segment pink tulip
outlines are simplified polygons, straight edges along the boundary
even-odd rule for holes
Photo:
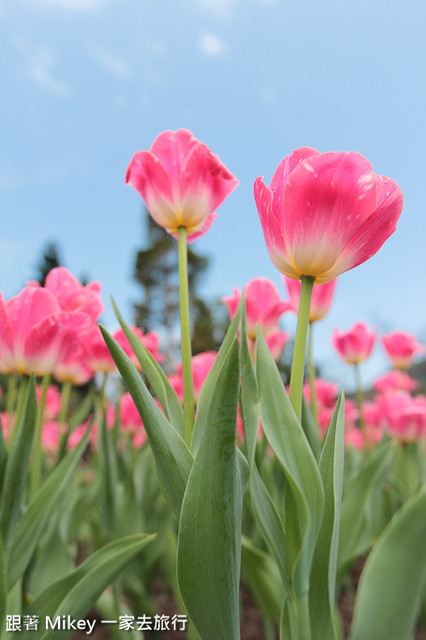
[[[366,324],[362,322],[358,322],[348,332],[340,332],[335,328],[332,337],[332,343],[344,361],[351,364],[357,364],[367,359],[371,352],[374,344],[376,335],[374,331],[369,329]]]
[[[314,382],[316,399],[319,407],[321,408],[335,406],[338,390],[338,386],[336,383],[330,382],[321,378],[316,378]],[[307,402],[311,405],[311,391],[309,383],[305,383],[303,387],[303,392]]]
[[[418,387],[417,381],[410,377],[406,372],[398,370],[393,370],[376,379],[373,385],[376,390],[382,393],[400,390],[411,392]]]
[[[376,399],[382,409],[384,426],[393,437],[401,442],[412,442],[422,438],[426,437],[426,397],[421,395],[413,397],[408,393],[403,391],[395,391],[397,392],[383,394]]]
[[[402,331],[393,331],[386,335],[381,337],[382,344],[388,356],[394,367],[401,369],[406,369],[411,365],[414,358],[417,354],[424,351],[424,346],[417,342],[416,337]]]
[[[126,182],[136,189],[143,199],[152,218],[170,234],[177,234],[180,226],[186,227],[189,239],[194,239],[207,231],[216,216],[214,212],[228,195],[234,190],[238,183],[236,179],[206,145],[197,140],[191,132],[185,129],[174,131],[165,131],[156,138],[149,151],[139,151],[133,157],[127,170]]]
[[[95,321],[99,318],[103,310],[103,305],[101,301],[101,286],[99,282],[92,282],[84,287],[65,267],[56,267],[47,274],[44,288],[52,292],[58,300],[60,306],[63,311],[82,311],[86,313]],[[29,286],[39,286],[38,282],[30,282]]]
[[[148,350],[157,362],[162,362],[163,358],[159,351],[159,335],[155,332],[150,332],[145,334],[143,330],[131,325],[129,326],[139,339]],[[132,349],[123,330],[119,328],[113,335],[114,338],[130,358],[135,367],[139,370],[141,370],[141,366]]]
[[[289,309],[288,303],[282,300],[274,284],[269,279],[260,277],[250,280],[245,287],[247,328],[247,332],[250,345],[256,337],[256,324],[258,324],[264,335],[269,348],[274,359],[279,359],[286,343],[291,335],[287,332],[281,331],[278,322],[282,314]],[[234,292],[232,296],[223,297],[222,300],[227,304],[231,321],[234,316],[241,297],[240,291],[234,287]]]
[[[313,289],[310,308],[309,320],[311,323],[323,319],[327,314],[331,305],[337,280],[333,280],[323,284],[314,285]],[[283,276],[283,281],[287,290],[290,299],[288,308],[297,314],[299,310],[299,305],[301,289],[301,281],[286,276]]]
[[[194,388],[194,402],[197,403],[200,392],[204,382],[216,358],[217,353],[210,351],[206,352],[200,353],[192,357],[192,368]],[[177,366],[177,374],[169,377],[170,382],[180,400],[183,402],[183,388],[182,365],[180,362]]]
[[[295,279],[300,279],[303,275],[315,277],[316,284],[329,282],[342,273],[357,266],[375,254],[394,230],[402,209],[402,193],[394,180],[373,173],[370,163],[360,154],[353,152],[332,152],[320,153],[313,148],[303,147],[294,151],[281,161],[268,188],[259,176],[255,181],[254,193],[268,252],[274,265],[284,274]]]
[[[62,383],[67,382],[71,383],[74,386],[78,386],[86,384],[94,377],[95,371],[87,365],[87,356],[85,351],[79,346],[78,350],[70,356],[58,364],[54,369],[53,373],[55,378]]]
[[[129,433],[133,433],[143,428],[143,424],[130,393],[126,392],[121,396],[119,409],[120,413],[120,423],[124,432]]]
[[[16,296],[12,298],[6,303],[0,293],[0,370],[4,373],[21,373],[28,374],[32,371],[38,376],[51,373],[57,364],[72,354],[77,347],[81,337],[90,325],[90,317],[85,313],[77,311],[69,312],[61,310],[59,303],[53,293],[41,287],[27,286]]]

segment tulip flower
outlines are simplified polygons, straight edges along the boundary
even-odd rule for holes
[[[394,391],[396,392],[383,394],[377,398],[377,402],[382,410],[384,418],[384,426],[391,435],[400,442],[412,442],[422,438],[426,437],[426,397],[421,395],[413,397],[407,392],[403,391]]]
[[[90,324],[90,318],[87,313],[76,311],[67,312],[62,310],[57,299],[53,293],[41,287],[27,286],[16,296],[12,298],[6,303],[0,293],[0,370],[4,373],[22,373],[29,374],[32,370],[38,377],[52,372],[56,365],[77,349],[80,338],[87,331]]]
[[[366,324],[362,322],[358,322],[348,332],[340,332],[335,328],[332,337],[332,343],[344,361],[350,364],[358,364],[368,358],[373,348],[376,336],[375,331],[368,328]]]
[[[204,144],[195,138],[191,132],[185,129],[174,131],[165,131],[156,138],[149,151],[139,151],[133,157],[126,172],[126,182],[136,189],[143,199],[152,218],[169,233],[177,235],[179,227],[186,227],[188,239],[194,239],[207,231],[215,218],[215,211],[223,201],[237,186],[238,182],[216,155]]]
[[[277,361],[280,357],[285,345],[290,337],[289,333],[280,330],[278,322],[281,315],[289,309],[288,303],[282,300],[274,284],[269,279],[260,277],[250,280],[245,287],[246,310],[247,326],[247,336],[251,345],[256,338],[256,323],[261,328],[271,353]],[[234,316],[241,297],[240,291],[236,288],[234,288],[233,296],[224,296],[222,300],[227,304],[231,321]]]
[[[203,384],[216,358],[216,352],[210,351],[206,352],[200,353],[192,357],[192,368],[194,387],[194,401],[196,406]],[[183,401],[183,378],[182,365],[180,362],[177,366],[177,374],[170,376],[169,379],[170,383],[181,401]]]
[[[381,337],[382,344],[390,360],[395,368],[400,369],[406,369],[411,365],[414,358],[417,354],[424,351],[424,346],[418,343],[415,336],[401,331],[394,331]]]
[[[313,148],[301,147],[285,157],[278,167],[268,188],[259,176],[255,181],[254,193],[268,252],[274,265],[284,274],[292,278],[299,279],[304,275],[314,277],[316,284],[331,281],[340,274],[360,264],[375,254],[385,241],[394,231],[402,209],[402,193],[394,180],[373,173],[370,163],[360,154],[353,152],[332,152],[320,153]]]
[[[326,283],[314,286],[311,301],[309,319],[310,323],[316,322],[324,318],[327,314],[330,308],[333,298],[337,279]],[[289,296],[289,304],[287,308],[297,314],[299,310],[299,306],[301,290],[301,285],[300,281],[294,279],[283,275],[283,281]]]
[[[399,390],[411,392],[418,387],[418,382],[409,376],[406,372],[398,370],[393,370],[376,379],[373,385],[376,390],[382,393],[385,393],[389,391],[395,391]]]

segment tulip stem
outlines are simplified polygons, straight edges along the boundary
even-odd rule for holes
[[[41,448],[42,450],[42,437],[44,417],[47,392],[50,382],[51,377],[50,374],[44,374],[42,381],[42,388],[39,406],[38,417],[36,427],[32,457],[30,492],[31,499],[34,496],[38,489],[40,484],[42,463]]]
[[[301,290],[296,333],[294,347],[290,379],[290,390],[289,395],[291,403],[298,419],[301,420],[303,384],[307,336],[309,321],[309,316],[313,287],[315,279],[313,276],[302,276],[301,281]]]
[[[364,418],[363,413],[363,395],[359,365],[359,363],[354,363],[355,376],[356,384],[356,397],[357,407],[359,414],[359,425],[362,433],[364,445],[365,447],[367,443],[366,427]]]
[[[191,339],[190,327],[189,306],[188,267],[187,260],[187,231],[186,227],[180,226],[178,230],[178,253],[179,275],[180,313],[181,335],[181,350],[184,404],[184,432],[186,445],[190,446],[193,428],[194,418],[194,396],[193,385]]]
[[[316,422],[318,421],[318,414],[316,393],[315,384],[315,368],[313,360],[313,350],[312,346],[313,340],[312,333],[313,335],[313,323],[311,322],[309,323],[308,346],[308,372],[311,402],[310,402],[312,413]]]

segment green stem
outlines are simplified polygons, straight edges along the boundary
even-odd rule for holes
[[[21,380],[19,392],[16,412],[15,419],[13,426],[10,432],[9,441],[9,450],[11,450],[14,441],[17,433],[22,415],[26,394],[28,383],[28,377],[24,375],[25,376],[21,376]]]
[[[183,378],[184,412],[184,427],[185,441],[189,447],[191,441],[194,419],[194,398],[193,385],[191,340],[189,310],[189,294],[188,277],[187,254],[187,232],[186,227],[181,226],[178,230],[179,277],[180,308],[181,340],[182,374]]]
[[[43,375],[42,384],[42,390],[39,407],[38,417],[36,427],[33,450],[32,456],[31,469],[30,498],[33,497],[37,491],[40,485],[42,458],[41,450],[42,448],[42,435],[44,416],[45,405],[47,392],[50,382],[50,374]]]
[[[359,365],[358,363],[354,363],[355,376],[356,384],[356,397],[357,407],[359,414],[359,423],[363,437],[364,445],[365,447],[367,444],[367,440],[366,427],[364,418],[363,413],[363,395]]]
[[[18,380],[18,376],[13,374],[8,376],[7,395],[7,404],[6,409],[8,416],[9,420],[10,420],[14,410],[16,401]]]
[[[318,422],[318,411],[316,394],[315,385],[315,369],[313,359],[313,351],[312,346],[313,340],[312,336],[313,332],[313,323],[311,322],[309,323],[308,344],[308,373],[310,390],[311,400],[311,407],[312,413],[316,422]]]
[[[290,634],[291,640],[311,640],[309,605],[308,593],[299,596],[290,598],[288,602],[288,606],[290,629]]]
[[[308,332],[309,316],[312,293],[315,278],[311,276],[302,276],[301,281],[301,290],[298,316],[290,380],[290,390],[289,395],[291,403],[298,419],[301,420],[302,400],[304,371],[307,333]]]
[[[69,424],[67,419],[72,387],[71,382],[65,381],[62,386],[61,392],[60,413],[59,411],[58,421],[60,432],[60,441],[58,457],[58,461],[62,460],[66,452],[67,444],[70,433]]]

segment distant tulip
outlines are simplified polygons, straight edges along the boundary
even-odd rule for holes
[[[51,373],[57,364],[69,356],[78,348],[78,344],[82,334],[87,331],[90,324],[90,317],[85,313],[77,311],[68,312],[62,310],[56,297],[48,289],[32,286],[26,286],[18,295],[12,298],[6,304],[0,293],[0,370],[4,373],[23,373],[28,374],[32,371],[38,376]]]
[[[249,281],[245,287],[247,327],[247,332],[250,343],[256,338],[256,324],[258,324],[264,335],[271,353],[275,359],[279,359],[286,343],[291,335],[287,332],[280,330],[278,322],[281,315],[289,309],[289,304],[281,299],[277,290],[273,282],[266,278],[259,277]],[[232,296],[223,297],[222,300],[227,304],[231,321],[234,316],[241,297],[240,291],[234,287],[234,292]]]
[[[357,364],[368,358],[373,348],[376,336],[375,332],[367,327],[366,323],[360,322],[354,325],[351,330],[344,332],[340,332],[335,328],[332,337],[332,343],[344,361],[350,364]]]
[[[334,407],[338,393],[338,386],[335,382],[330,382],[321,378],[316,378],[314,382],[317,403],[320,408],[333,406]],[[304,396],[307,402],[311,404],[311,390],[309,384],[305,382],[303,389]]]
[[[384,418],[384,428],[396,439],[401,442],[412,442],[426,437],[426,397],[421,395],[413,397],[408,393],[403,391],[395,391],[397,392],[384,394],[378,397],[376,401],[382,409]]]
[[[318,321],[324,318],[327,314],[330,308],[333,298],[337,280],[336,279],[326,283],[317,285],[313,287],[310,309],[309,320],[310,323]],[[297,314],[299,309],[299,304],[301,289],[301,285],[300,281],[294,279],[283,275],[283,281],[288,293],[290,299],[289,304],[289,309]]]
[[[87,365],[87,357],[80,345],[78,350],[70,356],[59,363],[53,370],[53,374],[56,379],[61,382],[68,382],[75,386],[78,386],[86,384],[94,377],[94,370]]]
[[[216,216],[214,212],[228,195],[234,190],[238,182],[216,155],[204,144],[197,140],[191,132],[185,129],[174,131],[165,131],[156,138],[149,151],[139,151],[133,157],[127,170],[126,183],[134,187],[142,197],[152,218],[169,233],[177,235],[179,227],[187,228],[188,239],[192,240],[206,232]]]
[[[424,346],[418,343],[415,336],[401,331],[393,331],[388,334],[381,337],[382,344],[393,366],[399,369],[406,369],[411,365],[414,358],[417,354],[424,351]]]
[[[194,385],[194,400],[196,404],[204,382],[212,367],[216,358],[216,353],[212,351],[200,353],[192,357],[192,369]],[[182,366],[179,362],[177,366],[177,374],[170,376],[169,380],[177,395],[183,402],[183,389]]]
[[[398,370],[392,370],[376,379],[373,385],[376,390],[382,393],[390,391],[394,391],[401,390],[410,392],[418,387],[417,381],[410,377],[406,372]]]
[[[301,147],[285,157],[276,171],[268,188],[259,176],[255,181],[254,193],[268,252],[273,263],[284,274],[297,280],[304,276],[313,276],[316,284],[329,282],[342,273],[357,266],[371,257],[394,231],[402,209],[402,193],[394,180],[373,173],[370,163],[360,154],[353,152],[332,152],[320,153],[313,148]]]

